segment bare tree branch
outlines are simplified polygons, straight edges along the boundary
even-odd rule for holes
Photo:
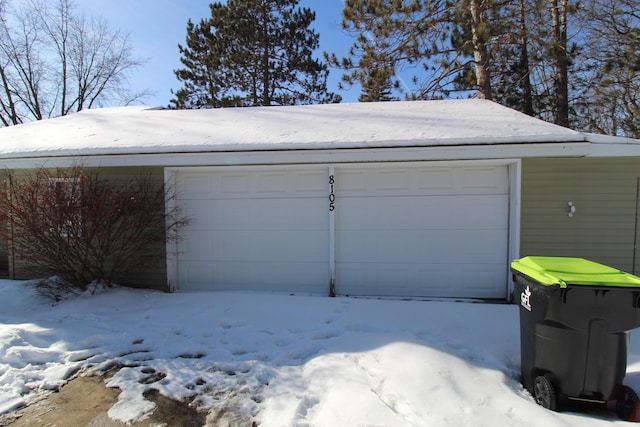
[[[103,106],[109,103],[128,104],[139,100],[149,94],[146,89],[132,94],[127,88],[129,75],[145,62],[134,55],[128,34],[112,30],[103,18],[87,18],[77,14],[72,0],[27,0],[17,9],[8,9],[6,0],[0,0],[0,82],[3,86],[0,92],[0,107],[2,123],[8,125],[73,113],[84,109]]]

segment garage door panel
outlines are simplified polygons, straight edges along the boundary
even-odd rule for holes
[[[350,283],[344,293],[348,295],[444,297],[477,297],[494,298],[504,296],[506,275],[503,264],[491,265],[471,265],[461,266],[457,264],[415,264],[411,265],[403,264],[387,264],[353,263],[340,270],[337,280]]]
[[[208,171],[180,173],[177,187],[179,196],[181,200],[204,199],[209,199],[277,197],[317,197],[326,193],[326,180],[327,174],[326,170],[286,171],[254,172],[239,171],[235,172],[218,171],[214,173]]]
[[[398,196],[460,195],[491,194],[508,194],[507,167],[483,166],[472,167],[429,167],[383,168],[341,169],[337,175],[338,183],[337,197]]]
[[[185,232],[178,244],[178,250],[179,254],[190,254],[189,259],[201,261],[211,259],[215,254],[215,242],[213,233],[209,231],[205,231],[203,232],[199,232],[199,238],[193,238],[191,233]]]
[[[327,191],[326,186],[327,172],[323,170],[314,172],[296,171],[257,173],[254,177],[255,196],[257,197],[273,195],[275,197],[281,197],[285,194],[289,197],[306,197],[323,196]]]
[[[235,199],[217,203],[218,207],[213,209],[214,213],[212,220],[215,227],[219,229],[279,229],[283,230],[306,229],[327,229],[328,223],[328,216],[326,212],[326,203],[324,199],[285,199],[275,198],[273,199]]]
[[[507,167],[484,166],[486,167],[474,166],[476,167],[464,167],[459,170],[460,183],[459,184],[462,189],[463,194],[508,194]]]
[[[382,295],[405,296],[411,295],[416,297],[416,285],[409,282],[409,276],[410,272],[405,265],[395,265],[385,264],[383,267],[376,263],[353,263],[340,269],[336,278],[336,282],[349,283],[348,288],[343,288],[342,293],[348,295],[367,295],[378,296]]]
[[[395,296],[450,296],[451,288],[454,281],[455,271],[443,270],[441,265],[437,266],[435,271],[430,271],[426,265],[388,264],[354,263],[340,269],[337,280],[341,282],[348,282],[349,286],[344,293],[350,295]]]
[[[256,189],[255,191],[256,195],[267,195],[286,194],[289,190],[288,186],[289,180],[287,174],[281,172],[279,173],[267,173],[257,174],[255,183]]]
[[[250,192],[251,178],[247,173],[228,173],[226,174],[222,174],[214,178],[212,192],[216,193],[223,197],[239,196],[244,197],[248,196]]]
[[[462,217],[463,213],[460,209],[453,210],[446,207],[438,197],[364,197],[360,198],[338,199],[336,216],[338,221],[337,230],[362,229],[387,228],[399,229],[404,228],[433,228],[444,227],[451,223],[452,216]]]
[[[432,194],[430,195],[445,193],[451,193],[454,188],[454,174],[452,168],[435,168],[431,169],[421,169],[416,172],[417,187],[421,194]]]
[[[293,292],[318,293],[319,280],[323,285],[329,281],[326,266],[315,263],[280,263],[282,264],[247,262],[204,262],[188,261],[181,263],[180,282],[189,284],[189,289],[200,290],[234,290],[280,292]]]
[[[343,264],[351,262],[376,262],[387,261],[391,258],[396,259],[401,259],[406,262],[410,262],[421,255],[416,254],[418,245],[420,244],[420,237],[407,230],[400,234],[397,230],[363,229],[365,230],[343,230],[337,235],[336,254],[338,260],[337,264]]]
[[[301,171],[275,171],[269,172],[244,173],[233,176],[222,175],[219,192],[214,188],[214,192],[219,194],[221,198],[255,198],[308,197],[316,197],[326,193],[326,171],[305,172]]]
[[[279,263],[267,262],[220,262],[212,264],[210,268],[213,269],[214,283],[215,288],[223,290],[250,290],[296,292],[305,292],[318,293],[319,279],[324,287],[328,280],[326,265],[320,265],[316,263],[286,262]]]
[[[213,209],[214,207],[208,200],[194,200],[194,199],[187,201],[183,199],[179,199],[185,216],[190,220],[183,229],[185,234],[187,234],[194,230],[202,229],[204,224],[210,223],[215,213]]]
[[[435,229],[450,228],[454,224],[456,228],[475,229],[480,228],[503,229],[508,219],[508,211],[497,210],[496,207],[503,207],[508,205],[508,195],[477,195],[469,196],[371,197],[344,199],[337,199],[337,205],[338,230],[383,228],[392,228],[399,229],[406,228]]]
[[[250,262],[273,261],[308,262],[319,262],[324,263],[328,261],[327,251],[328,243],[325,231],[299,231],[292,234],[277,230],[227,230],[212,233],[212,246],[217,249],[211,258],[215,261],[243,261]],[[287,234],[287,239],[282,239],[283,234]]]
[[[340,263],[369,261],[376,262],[449,262],[453,259],[472,262],[490,262],[497,259],[507,259],[507,243],[508,235],[505,229],[470,230],[464,229],[434,229],[420,230],[372,229],[341,230],[337,237],[337,257]]]
[[[186,170],[177,174],[180,192],[177,198],[193,221],[185,229],[183,240],[180,245],[178,273],[181,289],[285,290],[289,292],[325,293],[328,288],[328,250],[329,242],[327,203],[328,191],[326,187],[328,173],[325,167],[307,170],[247,169],[233,171],[218,169],[191,171]]]
[[[457,166],[453,167],[429,167],[341,170],[336,175],[338,197],[336,203],[336,281],[338,293],[372,295],[402,295],[474,297],[506,297],[508,237],[508,171],[506,166]]]
[[[210,195],[212,186],[212,177],[207,173],[192,173],[187,176],[181,176],[181,178],[178,182],[177,189],[178,197],[182,199],[193,199],[206,198]]]
[[[504,288],[505,272],[502,264],[493,264],[488,263],[484,264],[469,265],[462,273],[462,281],[465,289],[467,289],[476,293],[483,294],[489,297]]]
[[[420,262],[435,263],[433,262],[446,263],[456,262],[461,264],[468,263],[491,263],[499,259],[503,265],[507,257],[507,234],[506,229],[497,233],[495,230],[468,230],[431,230],[422,234],[420,241],[420,249],[414,252],[420,256]]]
[[[364,262],[379,263],[450,263],[452,259],[469,260],[476,262],[490,261],[497,257],[492,245],[496,240],[491,233],[487,233],[492,240],[486,240],[481,244],[472,243],[464,231],[456,230],[423,230],[419,231],[403,230],[355,230],[342,232],[337,241],[337,255],[339,265]],[[504,249],[498,249],[501,253]]]
[[[458,202],[454,207],[459,213],[458,217],[461,225],[467,229],[506,229],[508,222],[508,209],[509,199],[507,195],[484,195],[480,196],[466,196],[459,198]]]
[[[302,229],[306,228],[326,230],[328,225],[328,216],[326,212],[326,203],[324,199],[263,199],[253,200],[234,199],[230,200],[189,200],[184,213],[193,220],[184,228],[188,230],[233,229],[259,229],[263,228],[282,229]],[[295,212],[295,215],[287,215],[288,212]]]
[[[463,230],[371,230],[343,231],[337,238],[337,256],[339,265],[362,262],[383,263],[449,263],[456,260],[462,263],[469,262],[478,263],[506,259],[507,255],[506,243],[507,239],[506,231],[497,233],[493,230],[475,230],[471,231]]]

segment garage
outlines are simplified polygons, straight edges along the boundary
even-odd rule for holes
[[[175,171],[179,200],[192,221],[184,232],[177,258],[177,275],[180,289],[256,291],[327,294],[332,281],[337,295],[431,297],[505,298],[507,290],[507,274],[509,215],[509,173],[507,165],[411,163],[407,164],[317,165],[301,166],[182,168]]]
[[[635,197],[634,159],[638,158],[638,145],[626,139],[578,132],[533,118],[484,99],[336,104],[181,110],[136,106],[85,110],[77,114],[3,129],[2,161],[5,168],[13,170],[83,166],[106,172],[106,176],[129,177],[141,172],[163,180],[178,196],[167,198],[167,213],[181,208],[192,220],[189,226],[167,236],[166,244],[148,248],[155,261],[142,265],[118,283],[167,291],[200,290],[274,291],[300,294],[510,299],[512,285],[508,269],[509,260],[546,251],[583,252],[614,262],[617,268],[627,268],[635,258],[629,252],[629,227],[619,219],[629,218],[627,201]],[[598,185],[626,194],[612,214],[591,213],[564,169],[553,164],[590,157],[599,171],[627,171],[633,179],[600,180]],[[599,233],[592,234],[591,246],[575,245],[576,238],[561,240],[554,231],[584,233],[586,220],[594,218],[619,230],[614,252],[604,250]],[[27,265],[17,262],[9,244],[0,253],[12,278],[34,278]],[[567,215],[568,202],[579,203],[576,218]],[[554,172],[561,179],[550,194],[547,188]],[[544,209],[535,203],[544,192]],[[611,166],[616,158],[623,162],[621,167]]]

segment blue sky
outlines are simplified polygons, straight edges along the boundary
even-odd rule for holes
[[[171,97],[170,90],[180,88],[180,84],[175,77],[173,70],[181,67],[177,44],[184,44],[187,20],[191,18],[194,23],[209,15],[209,4],[213,1],[201,0],[76,0],[81,12],[90,15],[102,16],[107,20],[112,29],[118,29],[130,33],[130,39],[136,55],[147,59],[147,63],[130,78],[132,90],[137,91],[147,88],[156,93],[144,100],[146,104],[167,106]],[[339,55],[345,55],[354,40],[345,34],[340,27],[343,0],[301,0],[300,6],[310,8],[316,12],[316,19],[313,26],[320,35],[320,48],[318,56],[324,51],[334,52]],[[329,78],[328,89],[341,95],[344,102],[356,102],[359,95],[359,88],[354,88],[348,91],[339,91],[337,86],[342,74],[341,70],[332,69]]]

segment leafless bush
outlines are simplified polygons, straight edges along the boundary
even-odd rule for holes
[[[56,275],[52,277],[48,277],[31,281],[26,285],[33,287],[37,294],[53,302],[58,302],[80,294],[82,290],[68,282],[57,277]]]
[[[6,194],[0,198],[0,214],[6,226],[0,228],[0,236],[5,238],[14,255],[27,265],[30,272],[41,277],[57,276],[59,280],[84,292],[91,282],[101,282],[108,286],[127,276],[130,270],[164,255],[164,244],[178,237],[178,230],[188,222],[171,200],[175,197],[175,191],[159,180],[147,175],[126,179],[104,179],[96,171],[77,166],[66,169],[53,169],[41,168],[28,173],[6,171]]]

